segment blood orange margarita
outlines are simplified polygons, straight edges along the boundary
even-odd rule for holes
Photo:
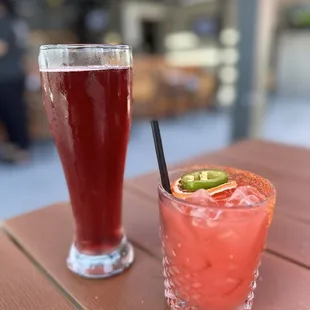
[[[159,185],[159,195],[162,242],[164,257],[165,296],[169,305],[172,309],[194,310],[240,310],[251,309],[254,296],[253,291],[256,285],[255,281],[257,277],[262,252],[264,248],[269,225],[271,221],[275,202],[275,190],[271,183],[265,179],[252,173],[231,168],[215,167],[204,167],[197,169],[187,169],[174,172],[170,174],[172,182],[172,196]]]

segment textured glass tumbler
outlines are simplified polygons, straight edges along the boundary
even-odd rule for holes
[[[160,184],[158,188],[160,215],[160,227],[162,240],[165,295],[166,300],[171,309],[176,310],[251,310],[252,306],[258,273],[258,269],[265,244],[268,230],[272,217],[275,203],[275,190],[270,182],[254,174],[232,168],[212,167],[205,166],[198,169],[214,168],[227,170],[230,180],[236,180],[238,184],[243,183],[254,187],[267,197],[264,201],[251,206],[237,205],[233,207],[203,206],[181,200],[166,192]],[[169,173],[171,181],[176,180],[189,171],[195,170],[190,168]]]
[[[52,134],[63,168],[70,196],[75,225],[75,232],[74,241],[71,247],[67,261],[68,268],[79,275],[89,278],[104,278],[120,273],[130,266],[134,260],[133,248],[127,240],[122,228],[122,197],[125,160],[131,122],[132,80],[132,55],[130,47],[122,45],[46,45],[40,47],[39,62],[41,76],[43,101]]]

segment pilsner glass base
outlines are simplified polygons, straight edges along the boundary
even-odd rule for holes
[[[125,270],[130,267],[133,262],[134,258],[134,252],[132,246],[125,238],[120,245],[109,253],[106,253],[102,255],[94,255],[84,254],[79,251],[74,244],[72,244],[67,261],[67,265],[70,270],[74,273],[78,275],[86,278],[97,279],[110,277],[121,273]]]
[[[216,310],[214,309],[206,309],[205,307],[201,308],[200,306],[195,305],[191,305],[187,302],[178,297],[172,290],[168,279],[165,279],[165,295],[166,301],[168,305],[171,310]],[[254,278],[252,282],[250,287],[250,291],[244,304],[245,305],[241,305],[238,307],[233,309],[229,308],[226,310],[251,310],[253,305],[254,295],[254,291],[256,287],[256,281],[259,275],[259,273],[257,269],[254,273]],[[221,310],[223,309],[222,307]]]

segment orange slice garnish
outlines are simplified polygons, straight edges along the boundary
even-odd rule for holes
[[[234,189],[237,188],[238,185],[236,181],[230,181],[228,182],[213,188],[207,190],[208,192],[211,196],[222,192],[228,190]]]
[[[180,178],[173,182],[172,186],[171,184],[171,189],[173,196],[174,196],[181,199],[185,199],[194,193],[192,192],[187,192],[182,190],[181,187],[181,178]]]
[[[182,190],[181,185],[181,180],[180,178],[173,182],[173,183],[171,187],[172,194],[176,197],[181,199],[185,199],[192,195],[195,192],[189,192]],[[230,181],[228,182],[213,188],[209,189],[207,189],[208,192],[211,196],[222,192],[228,190],[235,189],[238,185],[236,181]]]

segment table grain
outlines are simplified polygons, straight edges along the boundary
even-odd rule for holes
[[[161,260],[161,244],[158,231],[159,219],[156,190],[158,173],[154,171],[125,182],[123,198],[123,220],[126,234],[134,246],[136,258],[132,267],[123,274],[109,279],[99,280],[87,280],[74,275],[66,268],[65,261],[72,239],[74,228],[70,204],[67,202],[59,203],[3,222],[3,229],[17,245],[9,242],[10,251],[17,252],[21,260],[27,261],[27,266],[22,271],[27,275],[33,272],[40,279],[38,283],[41,288],[35,295],[31,295],[35,304],[54,302],[59,300],[59,305],[54,308],[50,305],[43,309],[72,309],[71,303],[77,310],[167,310],[164,299]],[[304,194],[310,189],[310,150],[262,141],[244,141],[217,152],[201,155],[171,166],[171,169],[192,165],[211,164],[227,165],[252,171],[269,179],[275,184],[278,196],[273,223],[270,229],[259,278],[253,310],[310,310],[310,197]],[[23,290],[26,282],[18,282],[13,276],[11,288],[20,286]],[[1,298],[9,298],[9,291],[5,291],[4,297],[0,297],[0,310],[10,309],[1,307]],[[25,303],[24,310],[39,309]],[[44,296],[52,289],[51,297]],[[12,272],[8,268],[6,277]],[[10,262],[10,256],[5,259]],[[17,300],[21,303],[27,301]]]

